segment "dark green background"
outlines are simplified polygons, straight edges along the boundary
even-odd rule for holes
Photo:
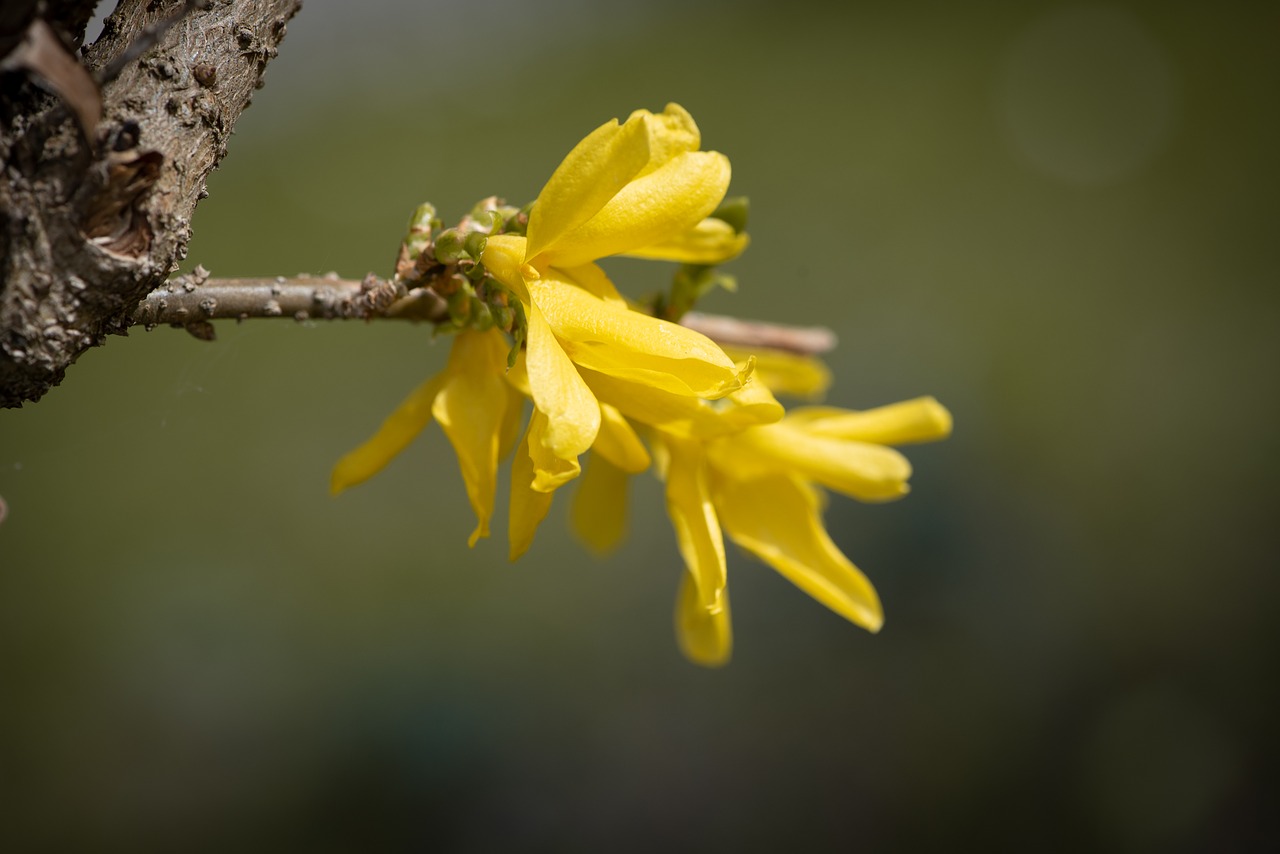
[[[595,560],[567,536],[563,495],[525,560],[508,565],[504,536],[465,548],[473,521],[448,444],[434,427],[381,477],[335,501],[326,494],[328,468],[445,360],[446,343],[409,324],[222,323],[214,345],[165,328],[88,352],[42,403],[0,414],[0,490],[10,510],[0,530],[0,833],[32,847],[267,847],[277,850],[367,850],[406,841],[470,850],[896,850],[981,844],[1000,850],[1257,850],[1275,831],[1277,357],[1279,12],[1266,4],[942,4],[682,3],[347,3],[307,0],[197,214],[190,259],[221,275],[388,272],[408,212],[430,199],[451,219],[491,192],[527,202],[574,142],[605,119],[676,99],[697,117],[707,146],[732,157],[735,191],[753,199],[752,249],[731,267],[742,289],[708,299],[705,309],[836,329],[832,403],[857,408],[933,393],[956,415],[951,441],[912,449],[914,493],[902,503],[867,507],[836,497],[826,517],[833,536],[881,590],[888,622],[878,637],[843,622],[758,563],[730,554],[737,650],[727,670],[705,672],[679,658],[669,623],[681,565],[654,479],[637,479],[631,541],[615,557]],[[631,262],[609,268],[632,295],[659,284],[669,271]]]

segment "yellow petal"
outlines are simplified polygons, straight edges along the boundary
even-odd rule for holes
[[[819,398],[825,393],[831,382],[831,373],[825,364],[817,358],[777,350],[761,348],[748,349],[721,345],[725,352],[736,361],[741,361],[753,353],[756,358],[755,377],[775,393],[784,394],[806,399]]]
[[[331,473],[330,493],[335,495],[368,479],[381,470],[397,455],[430,423],[432,416],[432,405],[445,379],[445,374],[438,374],[420,385],[387,417],[374,435],[364,443],[341,458]]]
[[[952,429],[952,417],[948,410],[932,397],[922,397],[864,411],[853,411],[836,408],[818,407],[799,408],[789,413],[787,420],[802,424],[805,431],[815,435],[889,445],[899,445],[940,440],[949,436]]]
[[[816,436],[785,421],[753,428],[716,441],[709,446],[708,451],[717,469],[745,478],[777,473],[795,473],[858,499],[866,501],[882,501],[900,497],[908,491],[906,482],[911,473],[910,464],[899,452],[881,445]]]
[[[625,538],[628,495],[629,475],[599,454],[592,454],[585,468],[571,505],[571,524],[578,537],[595,553],[602,554],[612,551]]]
[[[592,449],[596,455],[602,457],[624,472],[632,474],[640,473],[649,467],[651,461],[649,455],[637,434],[618,409],[602,402],[601,407],[601,428]]]
[[[720,610],[708,613],[699,600],[697,587],[689,572],[682,574],[677,600],[675,618],[677,642],[682,653],[693,663],[709,667],[719,667],[728,663],[732,650],[732,633],[727,591],[722,595]]]
[[[629,183],[589,220],[540,253],[547,263],[559,267],[572,267],[601,258],[672,240],[693,227],[712,212],[723,198],[730,181],[729,160],[720,153],[691,151],[679,154],[652,172]]]
[[[577,285],[598,298],[622,308],[627,308],[627,303],[603,270],[597,264],[591,263],[569,269],[553,268],[548,269],[548,277],[568,282]]]
[[[784,409],[764,386],[750,377],[743,387],[718,400],[710,401],[687,395],[670,393],[643,383],[617,378],[582,368],[581,374],[600,401],[614,407],[633,421],[651,426],[679,437],[707,439],[738,432],[748,427],[775,422],[783,417]]]
[[[691,115],[678,104],[668,102],[663,113],[655,114],[643,109],[634,111],[630,119],[640,118],[644,121],[649,137],[649,161],[639,175],[648,174],[682,153],[697,150],[701,145],[700,132]]]
[[[712,265],[724,263],[740,255],[748,246],[750,237],[745,233],[737,234],[729,224],[721,220],[708,217],[690,229],[661,242],[626,251],[620,254],[640,258],[673,261],[683,263]]]
[[[546,441],[553,453],[564,460],[572,460],[590,447],[599,429],[600,413],[598,403],[550,328],[538,303],[530,303],[527,315],[528,331],[525,363],[531,395],[537,409],[548,417]],[[595,299],[571,286],[560,284],[561,288],[578,291],[587,299]]]
[[[811,491],[791,477],[776,475],[752,480],[716,479],[715,504],[726,533],[736,543],[771,565],[782,575],[815,599],[847,619],[875,633],[884,622],[881,604],[871,583],[845,556],[831,540],[821,521],[819,503]]]
[[[643,116],[633,116],[620,126],[615,118],[598,128],[577,144],[557,168],[541,191],[530,212],[527,234],[529,239],[525,260],[531,260],[551,247],[594,216],[649,163],[650,131]]]
[[[443,428],[457,455],[469,500],[479,521],[468,542],[472,547],[480,537],[488,536],[495,496],[500,440],[511,392],[502,376],[506,368],[507,343],[501,333],[492,330],[487,332],[461,331],[456,337],[444,375],[445,381],[432,406],[432,412]]]
[[[533,432],[533,421],[516,453],[512,464],[509,512],[509,560],[514,561],[527,551],[532,542],[538,526],[545,517],[551,505],[553,493],[533,490],[532,483],[535,475],[531,452],[531,443]]]
[[[535,410],[531,418],[528,436],[529,449],[533,470],[532,489],[539,492],[550,493],[560,486],[578,476],[580,472],[580,465],[576,457],[566,460],[558,456],[547,445],[548,419],[542,412]]]
[[[703,609],[713,613],[723,607],[723,595],[726,584],[726,565],[722,534],[710,497],[701,444],[696,441],[668,437],[665,441],[669,458],[666,486],[666,504],[677,538],[679,549],[697,590],[696,599]]]
[[[499,435],[499,458],[503,459],[511,453],[521,436],[521,429],[523,421],[525,396],[508,381],[507,385],[508,401]]]
[[[526,357],[526,351],[522,349],[517,352],[515,361],[506,373],[506,380],[511,387],[526,397],[532,398],[527,370]]]
[[[713,341],[693,330],[606,302],[575,286],[547,278],[528,283],[533,300],[575,364],[610,375],[643,383],[675,393],[706,397],[719,397],[740,386],[742,379],[736,366]]]
[[[502,234],[488,237],[481,259],[488,273],[516,294],[521,301],[527,303],[529,298],[524,282],[524,258],[527,242],[525,236]]]

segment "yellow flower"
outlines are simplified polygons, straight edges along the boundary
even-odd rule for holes
[[[488,238],[482,260],[487,270],[523,302],[528,324],[525,361],[529,394],[542,418],[528,439],[551,452],[547,459],[531,444],[534,478],[545,485],[567,473],[557,462],[570,462],[592,447],[603,423],[599,403],[580,373],[583,369],[675,394],[699,398],[720,398],[741,386],[750,367],[742,371],[710,339],[684,327],[631,310],[594,260],[616,254],[716,263],[738,254],[747,241],[726,224],[707,218],[724,196],[731,175],[728,160],[720,153],[699,151],[700,135],[689,113],[673,103],[660,115],[636,110],[625,123],[607,122],[579,143],[556,169],[532,207],[526,236],[502,234]],[[567,477],[577,475],[576,462]]]
[[[469,546],[488,535],[494,505],[498,462],[513,446],[521,420],[523,397],[504,380],[509,345],[502,333],[492,330],[486,332],[464,331],[457,333],[445,370],[419,386],[393,412],[370,439],[338,461],[331,475],[331,493],[335,495],[373,476],[397,456],[435,417],[456,451],[470,504],[479,520],[469,539]]]
[[[665,476],[667,506],[687,570],[677,600],[676,628],[680,648],[692,661],[712,667],[726,663],[731,653],[732,637],[729,618],[723,534],[767,563],[815,599],[847,619],[874,632],[884,622],[880,603],[872,584],[830,539],[820,517],[825,505],[823,486],[865,501],[882,501],[905,495],[911,468],[905,457],[889,446],[942,439],[951,433],[951,416],[934,398],[921,398],[862,412],[822,407],[800,408],[778,421],[709,437],[705,430],[670,431],[671,418],[654,435],[660,471]]]

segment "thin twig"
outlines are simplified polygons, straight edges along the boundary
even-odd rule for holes
[[[149,327],[165,324],[184,327],[198,337],[213,338],[211,319],[287,317],[297,320],[396,319],[438,323],[448,319],[447,303],[428,286],[406,290],[402,284],[369,275],[362,280],[339,279],[336,275],[263,278],[211,278],[201,267],[192,274],[171,280],[167,287],[150,293],[139,305],[133,316],[134,322]],[[681,324],[702,333],[723,345],[783,350],[804,355],[818,355],[834,349],[837,339],[831,330],[821,327],[799,327],[692,312],[681,318]]]
[[[681,324],[705,335],[721,344],[746,348],[760,348],[786,351],[802,355],[819,355],[833,350],[837,344],[836,334],[826,327],[786,325],[760,321],[743,320],[729,316],[706,314],[698,312],[687,312],[680,320]]]

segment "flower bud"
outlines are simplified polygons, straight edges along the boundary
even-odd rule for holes
[[[441,264],[453,264],[465,257],[464,238],[454,227],[440,232],[434,242],[434,255]]]

